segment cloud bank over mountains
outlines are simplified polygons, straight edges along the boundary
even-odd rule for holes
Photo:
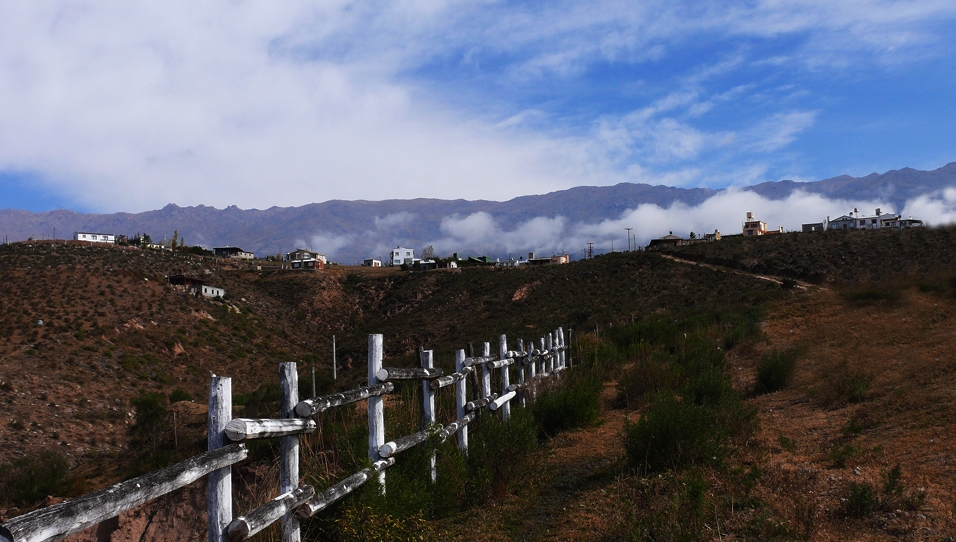
[[[922,219],[929,226],[956,224],[956,187],[916,197],[899,210],[894,209],[889,201],[880,199],[858,200],[833,199],[800,190],[783,199],[771,199],[750,191],[731,189],[718,193],[698,205],[675,202],[666,207],[655,204],[643,204],[597,222],[573,222],[562,216],[533,216],[519,221],[500,219],[485,211],[441,217],[438,235],[406,243],[419,252],[424,246],[433,245],[438,255],[445,256],[457,251],[463,254],[526,257],[528,252],[550,255],[567,252],[582,257],[588,242],[594,243],[595,253],[626,250],[628,245],[626,228],[632,228],[632,246],[645,246],[651,239],[672,233],[687,238],[691,232],[700,235],[718,230],[725,234],[739,234],[747,211],[752,211],[771,228],[783,227],[787,231],[799,231],[803,223],[820,222],[829,217],[835,218],[856,209],[869,216],[878,208],[884,213],[893,212]],[[417,217],[409,212],[375,218],[376,229],[343,236],[326,233],[315,234],[308,242],[297,240],[299,244],[323,250],[334,259],[353,257],[353,246],[366,246],[368,257],[382,258],[395,246],[380,240],[390,235],[390,225],[412,220]]]
[[[720,231],[725,234],[739,233],[747,211],[774,227],[798,231],[803,223],[818,222],[859,209],[861,213],[872,213],[876,208],[922,219],[929,225],[947,224],[956,221],[956,162],[930,172],[906,168],[858,178],[846,176],[806,183],[787,181],[720,190],[697,188],[691,189],[624,183],[608,187],[585,186],[539,195],[524,196],[505,201],[420,199],[371,201],[332,201],[295,207],[243,210],[236,207],[221,209],[206,206],[182,207],[171,204],[162,209],[136,214],[120,213],[99,215],[62,211],[36,213],[0,209],[0,235],[16,240],[51,237],[55,228],[61,239],[76,230],[132,234],[143,231],[159,239],[176,231],[189,243],[213,246],[236,245],[265,257],[300,247],[321,251],[341,263],[355,263],[370,257],[386,259],[391,248],[400,245],[418,250],[432,244],[440,257],[452,254],[525,257],[527,253],[583,255],[588,243],[593,243],[597,253],[628,248],[626,228],[631,228],[638,246],[669,232],[684,236]]]

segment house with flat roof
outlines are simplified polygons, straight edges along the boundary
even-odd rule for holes
[[[224,247],[218,247],[214,248],[215,257],[242,259],[246,259],[250,260],[254,259],[254,254],[250,252],[247,252],[238,247],[228,246]]]
[[[115,244],[116,239],[114,234],[103,233],[83,232],[78,231],[74,233],[73,239],[79,241],[95,242],[104,243]]]

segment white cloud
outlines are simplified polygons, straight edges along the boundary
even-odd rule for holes
[[[714,196],[694,207],[679,202],[665,208],[652,204],[644,204],[623,213],[618,217],[591,224],[570,222],[564,217],[537,217],[521,223],[510,230],[486,213],[477,213],[464,217],[456,216],[443,219],[441,227],[442,238],[432,242],[440,253],[468,250],[493,254],[522,254],[527,251],[536,251],[545,254],[562,252],[581,253],[590,241],[600,252],[609,251],[612,241],[617,251],[627,246],[626,228],[631,228],[639,245],[646,245],[651,239],[673,232],[686,238],[691,232],[702,234],[719,230],[723,233],[739,233],[747,212],[752,211],[771,228],[784,227],[785,231],[800,230],[802,223],[823,221],[827,216],[837,216],[855,208],[888,208],[886,202],[831,200],[819,195],[796,191],[785,199],[771,200],[751,191],[730,189]]]
[[[392,228],[394,227],[409,223],[416,218],[416,214],[406,211],[401,211],[401,212],[390,214],[383,217],[375,217],[374,222],[376,229],[382,229]]]
[[[956,188],[947,188],[941,192],[920,196],[907,202],[901,214],[905,218],[911,217],[923,220],[926,225],[947,225],[956,223]]]

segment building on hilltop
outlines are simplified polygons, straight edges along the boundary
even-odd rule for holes
[[[756,219],[751,211],[746,213],[746,221],[743,222],[742,233],[745,236],[754,236],[780,234],[784,233],[783,227],[781,226],[777,229],[769,229],[767,223]]]
[[[213,249],[216,257],[240,259],[246,259],[250,260],[254,259],[254,254],[250,252],[247,252],[238,247],[228,246],[224,247],[217,247]]]
[[[415,250],[399,246],[391,251],[391,255],[390,266],[400,266],[404,264],[411,265],[415,263],[414,251]]]
[[[672,247],[682,246],[685,242],[684,238],[674,235],[672,231],[667,235],[659,238],[651,239],[647,247],[648,249],[652,249]]]
[[[363,261],[363,266],[372,267],[382,267],[382,261],[377,259],[372,258],[368,258]]]
[[[304,249],[297,249],[294,251],[286,254],[286,259],[290,264],[290,268],[294,270],[319,270],[324,269],[327,263],[327,259],[325,255],[320,253],[315,252]]]
[[[115,244],[116,238],[114,234],[101,233],[83,232],[78,231],[74,233],[73,239],[78,241],[97,242],[102,243]]]
[[[918,227],[924,225],[922,220],[914,219],[910,217],[904,220],[901,215],[890,213],[883,213],[880,208],[875,209],[874,215],[866,216],[860,213],[855,207],[852,212],[832,220],[828,216],[825,225],[825,229],[833,230],[866,229],[879,229],[890,228],[900,229],[908,227]]]
[[[326,255],[304,249],[296,249],[295,251],[286,253],[286,260],[291,262],[298,261],[318,260],[322,262],[323,266],[328,264]]]

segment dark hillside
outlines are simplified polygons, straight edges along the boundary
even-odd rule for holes
[[[913,228],[904,230],[862,231],[831,231],[811,234],[793,233],[746,238],[741,236],[727,237],[716,243],[700,243],[669,250],[668,252],[685,259],[718,265],[753,273],[774,275],[804,280],[815,283],[834,282],[860,283],[910,275],[931,273],[953,268],[956,263],[956,226],[934,228]]]

